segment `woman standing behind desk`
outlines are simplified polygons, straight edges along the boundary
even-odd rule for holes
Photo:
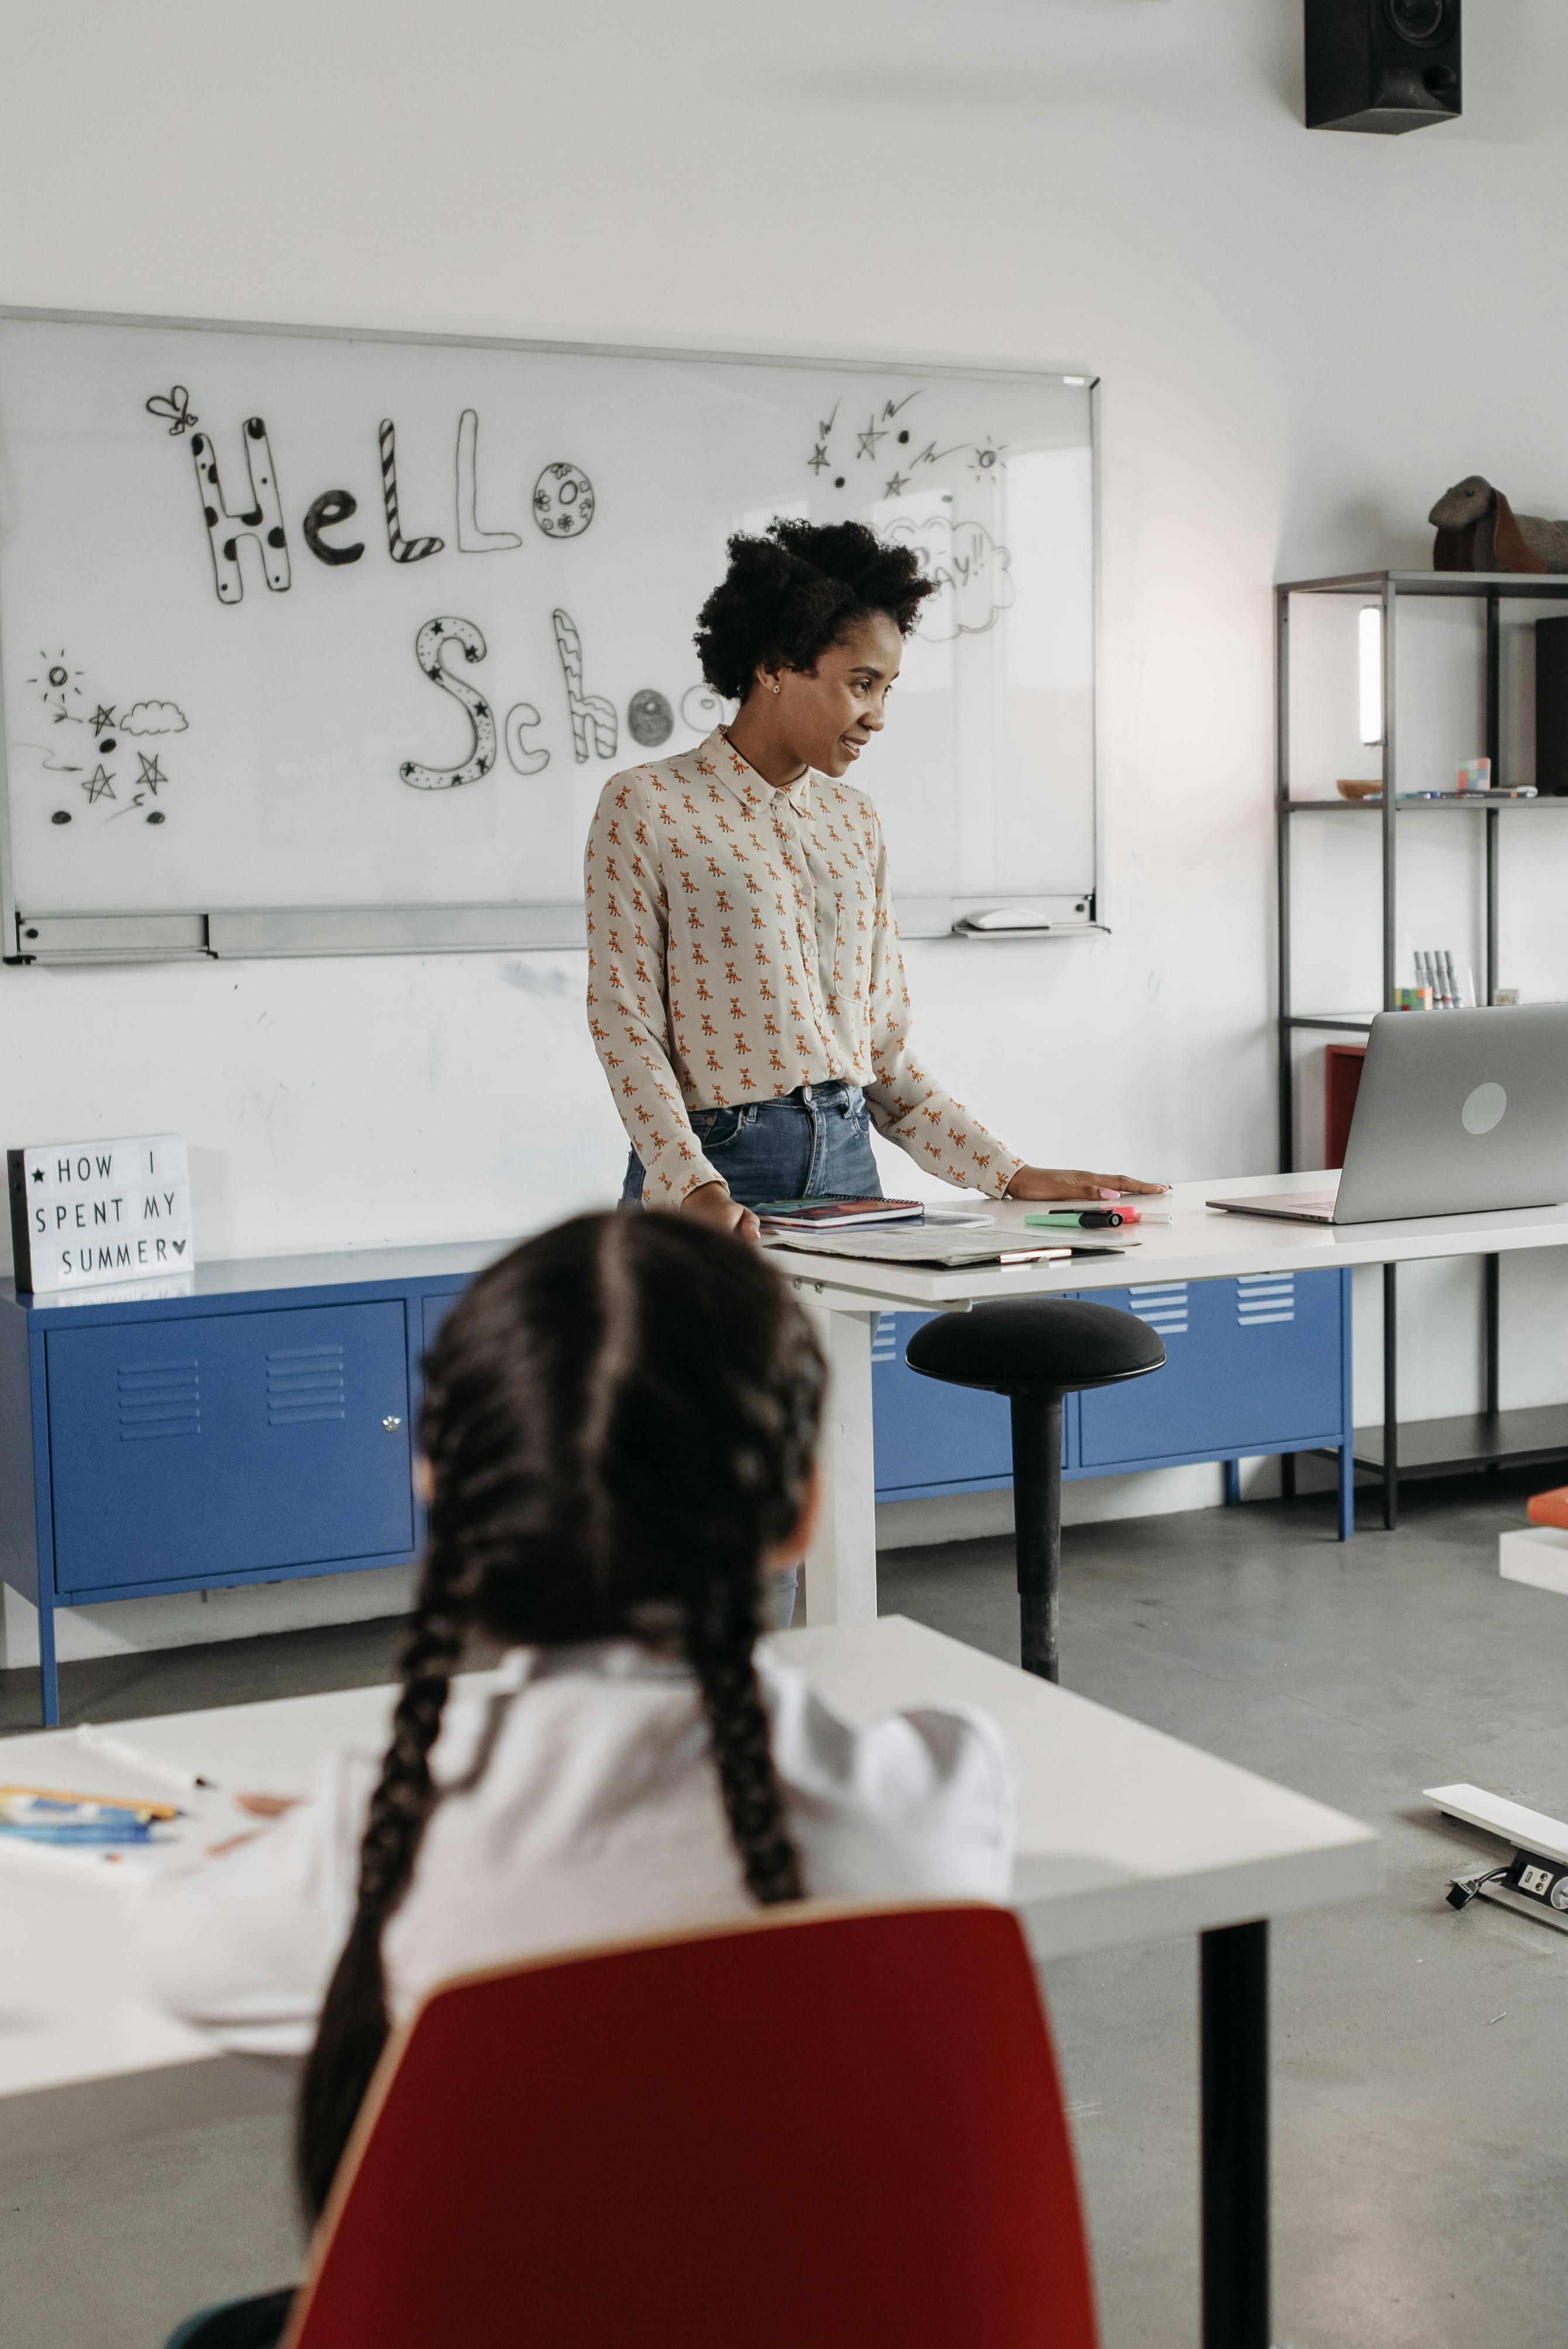
[[[591,1031],[632,1145],[623,1198],[680,1210],[756,1238],[755,1203],[789,1196],[881,1194],[869,1123],[934,1174],[999,1198],[1091,1199],[1164,1187],[1117,1175],[1031,1166],[1009,1151],[927,1073],[910,1050],[910,1012],[882,825],[871,798],[842,778],[882,725],[904,643],[933,588],[910,548],[886,545],[864,524],[785,521],[729,541],[729,571],[702,609],[696,640],[705,678],[717,694],[743,705],[696,750],[624,771],[605,785],[590,834],[585,864]]]

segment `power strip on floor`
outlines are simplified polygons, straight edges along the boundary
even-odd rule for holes
[[[1453,1878],[1448,1896],[1449,1905],[1460,1909],[1478,1896],[1568,1933],[1568,1824],[1465,1784],[1424,1790],[1443,1815],[1493,1834],[1514,1847],[1511,1859],[1493,1868],[1472,1870]]]

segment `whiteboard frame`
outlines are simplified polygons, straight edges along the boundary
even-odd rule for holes
[[[0,961],[6,965],[111,964],[180,960],[580,950],[586,945],[583,903],[566,900],[460,905],[230,909],[217,912],[62,913],[31,916],[15,903],[3,683],[0,675]],[[1091,470],[1092,658],[1091,716],[1092,883],[1088,893],[894,897],[901,933],[906,939],[952,936],[961,917],[1005,904],[1047,917],[1049,927],[990,933],[998,941],[1058,937],[1103,932],[1103,809],[1099,762],[1101,650],[1099,378],[1091,367],[1012,363],[985,366],[938,360],[613,344],[365,327],[338,327],[0,305],[0,320],[526,352],[549,355],[819,369],[828,372],[932,377],[981,382],[1059,382],[1088,393]]]

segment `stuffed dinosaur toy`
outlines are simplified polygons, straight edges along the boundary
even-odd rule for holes
[[[1432,508],[1429,518],[1436,531],[1433,561],[1434,570],[1568,574],[1568,522],[1553,522],[1530,515],[1516,515],[1503,494],[1480,475],[1472,475],[1449,488]]]

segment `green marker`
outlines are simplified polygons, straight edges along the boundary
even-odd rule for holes
[[[1127,1219],[1124,1213],[1117,1207],[1055,1210],[1045,1213],[1026,1215],[1024,1220],[1026,1226],[1050,1228],[1102,1228],[1121,1226]]]

